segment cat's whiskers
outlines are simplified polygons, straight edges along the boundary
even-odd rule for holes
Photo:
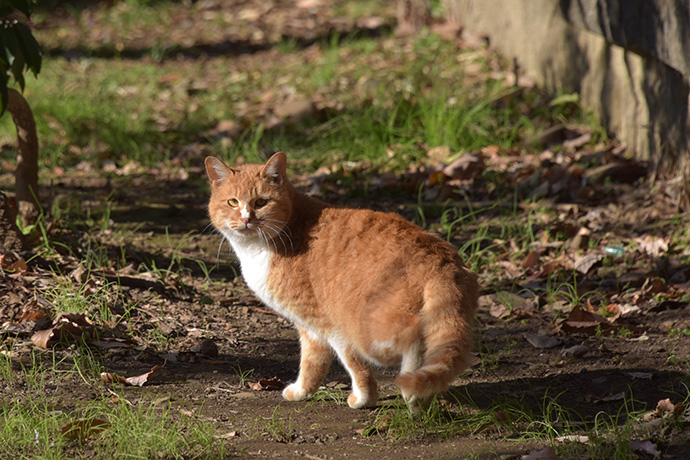
[[[285,225],[288,223],[286,221],[268,218],[263,217],[262,220],[265,220],[282,226],[283,233],[287,236],[289,232],[289,234],[290,238],[292,235],[292,233],[289,226]]]
[[[278,252],[277,246],[274,240],[271,238],[269,236],[264,230],[259,227],[261,226],[256,226],[258,232],[266,243],[266,248],[269,249],[270,247],[268,243],[269,239],[272,242],[276,253]]]
[[[284,230],[284,228],[279,228],[270,224],[263,222],[262,221],[262,225],[264,225],[275,232],[276,232],[276,235],[280,240],[283,245],[285,250],[285,254],[287,255],[287,247],[285,243],[285,242],[281,236],[281,233],[284,234],[290,243],[291,247],[291,251],[294,252],[294,246],[291,238]]]
[[[262,217],[261,220],[264,221],[268,221],[279,224],[286,224],[286,221],[282,220],[274,219],[266,217]]]
[[[211,222],[202,230],[201,234],[205,234],[209,229],[210,227],[211,233],[214,233],[219,232],[214,228],[214,224]]]
[[[222,250],[223,243],[225,242],[226,238],[226,237],[222,232],[218,232],[222,237],[219,244],[217,254],[216,265],[219,265],[220,261],[220,254]]]
[[[266,249],[269,250],[270,248],[268,241],[267,235],[259,228],[257,227],[259,237],[261,240]]]
[[[284,233],[286,238],[290,241],[290,246],[294,252],[295,247],[292,244],[292,240],[288,234],[283,232],[283,230],[273,225],[262,222],[261,225],[263,225],[274,231],[276,235],[280,240],[281,243],[283,243],[283,249],[285,249],[285,255],[287,255],[287,246],[284,241],[282,236],[279,234]]]

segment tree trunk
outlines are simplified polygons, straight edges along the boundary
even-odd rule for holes
[[[15,175],[15,191],[18,210],[24,225],[34,224],[39,214],[38,191],[38,144],[35,121],[31,110],[27,102],[19,92],[9,88],[7,109],[10,113],[17,129],[18,147],[17,165]]]

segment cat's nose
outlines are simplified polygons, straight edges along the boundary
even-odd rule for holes
[[[247,224],[250,222],[251,218],[250,216],[245,216],[241,217],[241,222],[246,225]]]

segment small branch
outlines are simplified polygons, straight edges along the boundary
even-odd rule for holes
[[[38,143],[35,120],[30,107],[25,98],[15,89],[9,88],[8,93],[8,102],[7,109],[11,114],[17,130],[18,148],[17,165],[15,175],[15,192],[19,213],[25,225],[33,224],[39,213],[39,206],[37,201],[38,191]]]

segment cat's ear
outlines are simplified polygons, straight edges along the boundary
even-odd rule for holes
[[[277,152],[268,160],[261,171],[261,177],[265,178],[270,183],[278,185],[282,184],[286,179],[286,161],[287,163],[286,155],[282,152]]]
[[[208,177],[212,187],[217,187],[223,184],[227,178],[235,174],[237,172],[226,165],[220,160],[214,157],[210,156],[205,159],[205,166]]]

